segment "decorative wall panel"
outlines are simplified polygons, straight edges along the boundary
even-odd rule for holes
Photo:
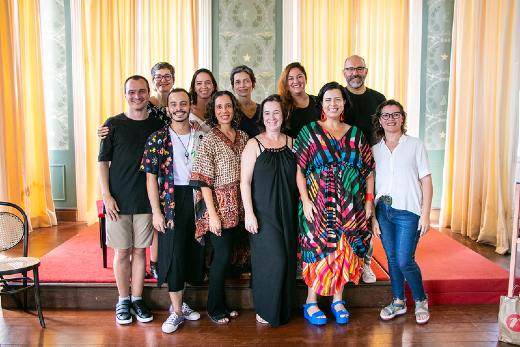
[[[218,11],[218,57],[218,77],[220,90],[231,90],[229,76],[233,67],[240,65],[246,65],[254,71],[257,82],[252,95],[253,101],[260,103],[263,99],[277,90],[275,68],[276,32],[275,15],[276,0],[249,1],[239,0],[220,0]],[[217,65],[217,62],[213,62],[213,66]]]
[[[65,19],[65,11],[64,0],[41,0],[40,7],[41,16],[42,50],[42,58],[44,85],[44,96],[48,143],[48,150],[69,150],[68,122],[68,94],[67,85],[66,46]]]

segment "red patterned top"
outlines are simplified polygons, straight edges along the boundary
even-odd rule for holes
[[[248,140],[247,134],[237,129],[234,143],[216,127],[215,127],[205,135],[200,144],[193,166],[190,185],[197,187],[208,187],[212,189],[215,208],[221,221],[222,228],[226,229],[236,226],[238,222],[244,220],[244,213],[240,190],[240,161],[243,150]],[[209,229],[209,216],[200,189],[197,193],[195,205],[196,211],[196,238],[200,241],[202,237]]]

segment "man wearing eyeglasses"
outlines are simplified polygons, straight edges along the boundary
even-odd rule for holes
[[[375,144],[373,136],[373,128],[371,119],[378,105],[387,99],[384,95],[372,89],[366,87],[364,83],[368,73],[368,69],[363,58],[356,55],[352,55],[345,60],[343,74],[347,83],[346,86],[352,104],[351,108],[347,110],[347,114],[345,118],[346,123],[360,128],[371,146]],[[376,282],[376,277],[370,266],[373,253],[373,246],[370,242],[370,248],[364,260],[364,265],[362,279],[365,283],[372,283]]]
[[[377,106],[387,99],[383,94],[365,86],[365,80],[367,76],[368,70],[366,66],[365,61],[362,57],[356,55],[352,55],[345,60],[343,74],[348,85],[346,85],[350,99],[353,105],[347,112],[346,121],[349,124],[360,128],[371,146],[375,144],[373,138],[373,131],[371,117],[375,112]]]

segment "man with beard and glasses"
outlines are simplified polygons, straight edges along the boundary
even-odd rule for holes
[[[158,232],[158,287],[167,282],[171,303],[169,316],[162,326],[162,331],[166,333],[173,333],[184,320],[198,320],[200,315],[183,302],[183,295],[186,282],[199,282],[203,280],[203,271],[204,249],[195,239],[194,189],[189,184],[192,173],[192,167],[199,143],[203,136],[203,132],[194,130],[189,122],[190,96],[186,90],[178,88],[171,91],[168,96],[166,110],[172,120],[170,124],[155,132],[147,139],[140,170],[146,173],[147,189],[153,216],[153,226]]]
[[[139,322],[149,322],[153,320],[152,314],[142,299],[145,270],[145,249],[151,245],[153,236],[152,213],[146,190],[146,175],[139,171],[139,167],[145,143],[149,135],[165,125],[162,121],[149,116],[146,108],[151,94],[148,82],[143,76],[134,75],[128,78],[124,83],[125,95],[128,106],[127,112],[108,118],[104,124],[109,130],[108,136],[101,140],[98,161],[99,177],[105,210],[107,235],[106,244],[114,249],[113,268],[119,295],[119,300],[116,306],[116,323],[121,324],[131,324],[133,314],[136,318]],[[131,277],[131,293],[129,291]]]
[[[347,83],[346,86],[348,94],[352,103],[352,107],[347,110],[345,120],[347,124],[355,126],[361,129],[367,140],[370,146],[374,146],[374,139],[372,121],[372,116],[375,112],[376,108],[386,99],[384,95],[376,91],[365,86],[365,80],[367,76],[368,69],[363,58],[356,55],[352,55],[345,60],[343,73]],[[372,283],[376,282],[376,277],[370,266],[373,253],[373,246],[371,240],[369,250],[364,259],[364,265],[362,277],[363,282],[368,283]]]
[[[345,120],[349,125],[353,125],[361,129],[368,141],[370,146],[374,146],[373,131],[371,117],[375,112],[377,106],[387,99],[383,94],[365,86],[365,80],[367,76],[368,70],[366,66],[365,61],[362,57],[356,55],[352,55],[345,60],[343,74],[347,83],[346,85],[349,97],[353,105],[347,112]]]

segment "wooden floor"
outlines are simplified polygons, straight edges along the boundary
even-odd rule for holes
[[[432,318],[428,324],[419,327],[415,322],[412,306],[408,313],[389,322],[380,321],[378,308],[350,308],[350,322],[342,326],[335,323],[329,309],[323,308],[330,321],[325,327],[315,327],[303,319],[302,310],[295,310],[288,325],[276,328],[256,323],[254,311],[240,311],[240,317],[223,326],[214,324],[203,311],[201,321],[186,322],[173,334],[162,334],[161,327],[168,314],[166,310],[154,311],[154,321],[146,324],[135,322],[128,326],[118,326],[115,322],[113,310],[44,310],[47,328],[41,330],[35,310],[25,313],[18,310],[0,309],[0,346],[38,345],[43,346],[72,346],[76,345],[101,346],[119,345],[132,346],[176,345],[193,346],[239,346],[243,345],[282,346],[290,345],[351,346],[508,346],[504,343],[497,343],[498,331],[497,321],[498,305],[478,305],[474,306],[431,306]],[[36,229],[30,236],[30,256],[41,257],[85,228],[85,223],[64,223],[57,227]],[[509,257],[496,254],[492,246],[479,244],[447,229],[441,231],[504,268],[509,269]],[[21,255],[21,247],[1,253],[12,256]],[[432,214],[432,224],[436,224],[435,210]]]

